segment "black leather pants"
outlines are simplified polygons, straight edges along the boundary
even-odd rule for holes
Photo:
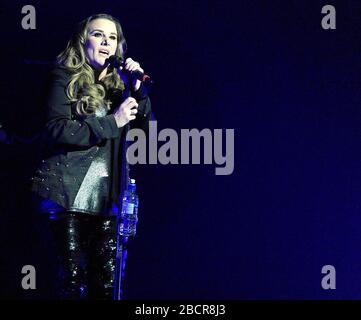
[[[60,216],[55,220],[50,220],[52,230],[54,234],[58,256],[58,260],[59,266],[57,278],[57,297],[61,299],[112,299],[114,287],[114,276],[116,261],[116,217],[109,217],[93,216],[88,214],[67,212],[64,216]]]

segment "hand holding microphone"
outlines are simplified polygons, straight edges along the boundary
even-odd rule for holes
[[[140,88],[141,82],[147,81],[152,82],[149,76],[145,74],[143,69],[141,68],[139,63],[135,61],[131,58],[127,58],[124,62],[120,56],[113,55],[108,58],[107,61],[111,67],[116,68],[120,77],[127,86],[130,78],[134,89],[136,91]]]
[[[139,74],[144,74],[144,70],[141,68],[139,63],[135,61],[131,58],[127,58],[124,64],[124,66],[120,66],[119,70],[120,70],[119,74],[123,81],[125,80],[122,77],[124,73],[130,73],[131,79],[132,77],[132,84],[135,91],[136,91],[140,88],[141,82],[139,78]],[[121,72],[124,70],[126,72]]]

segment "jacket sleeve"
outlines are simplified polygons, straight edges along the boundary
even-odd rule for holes
[[[75,146],[88,147],[95,145],[106,139],[110,139],[119,137],[122,130],[117,127],[115,119],[113,115],[107,115],[103,117],[90,116],[82,120],[72,119],[72,114],[71,103],[66,94],[66,90],[69,77],[65,70],[58,68],[53,71],[49,85],[46,105],[47,111],[47,121],[45,127],[46,138],[52,143],[59,144],[63,144]]]
[[[136,117],[137,118],[130,122],[130,127],[133,128],[139,128],[143,130],[146,134],[147,136],[149,129],[149,122],[151,119],[152,112],[150,99],[148,95],[148,91],[144,85],[142,84],[139,90],[135,92],[132,92],[132,96],[137,100],[138,104],[138,113]]]

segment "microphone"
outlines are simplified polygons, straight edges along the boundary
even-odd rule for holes
[[[127,72],[132,79],[136,79],[141,81],[144,82],[148,82],[153,83],[149,75],[145,74],[145,73],[138,70],[132,71],[125,70],[125,61],[119,56],[113,55],[106,59],[106,63],[107,63],[113,68],[118,68],[123,67],[123,71]]]

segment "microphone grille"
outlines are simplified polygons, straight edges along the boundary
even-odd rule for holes
[[[115,55],[113,55],[108,58],[108,62],[111,66],[115,68],[119,68],[122,65],[123,61],[122,57]]]

